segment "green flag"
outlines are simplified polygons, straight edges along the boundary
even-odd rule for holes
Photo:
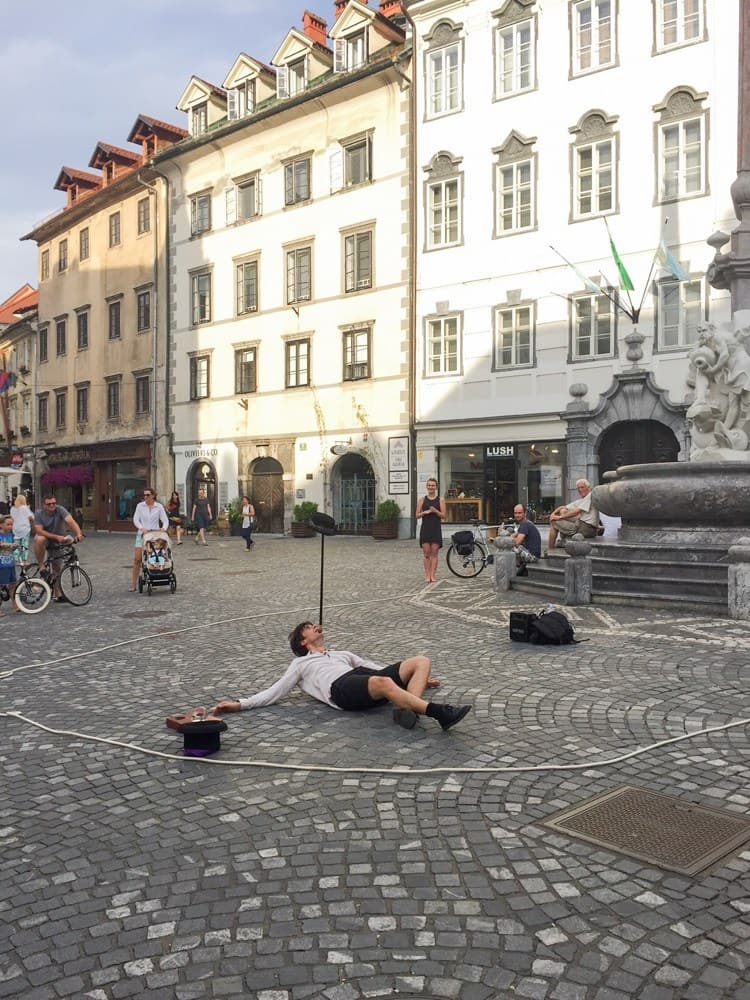
[[[634,291],[634,286],[625,266],[622,262],[610,233],[610,245],[613,258],[618,270],[620,278],[620,287],[629,291]]]

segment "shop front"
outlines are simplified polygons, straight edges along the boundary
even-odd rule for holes
[[[150,484],[150,442],[137,440],[106,443],[73,449],[47,450],[47,468],[40,478],[44,493],[53,491],[59,503],[71,511],[84,529],[116,531],[134,531],[132,519],[135,507],[142,497],[143,489]]]
[[[465,523],[476,517],[491,525],[512,521],[514,504],[522,503],[528,507],[533,520],[544,524],[554,508],[565,502],[566,446],[565,441],[537,441],[528,443],[523,442],[438,446],[438,477],[445,500],[448,523]]]

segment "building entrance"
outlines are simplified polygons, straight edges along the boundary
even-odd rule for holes
[[[626,465],[672,462],[678,461],[679,444],[672,430],[662,423],[652,420],[623,421],[613,425],[604,432],[599,442],[599,479],[605,473]]]

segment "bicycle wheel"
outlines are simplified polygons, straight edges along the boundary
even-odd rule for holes
[[[14,597],[15,603],[19,610],[27,614],[36,614],[46,609],[52,599],[52,592],[47,582],[39,578],[27,579],[18,583]]]
[[[90,601],[93,591],[91,580],[87,573],[76,563],[64,566],[59,577],[59,584],[62,595],[73,605],[82,606]]]
[[[451,545],[447,553],[447,562],[449,570],[456,576],[464,578],[472,578],[478,576],[486,566],[487,552],[476,540],[469,555],[462,555],[457,552],[455,546]]]

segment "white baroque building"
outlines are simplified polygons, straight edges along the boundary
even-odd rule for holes
[[[291,29],[268,65],[243,53],[238,56],[220,87],[193,76],[177,106],[188,114],[191,137],[154,159],[155,169],[168,180],[170,205],[169,261],[170,287],[169,356],[175,482],[188,511],[201,485],[207,488],[214,512],[245,491],[254,499],[261,530],[280,531],[289,525],[295,504],[310,499],[334,516],[344,531],[366,531],[379,501],[391,497],[401,504],[405,534],[411,512],[409,429],[412,423],[409,276],[409,54],[399,22],[400,4],[387,0],[378,11],[352,0],[338,3],[328,48],[326,22],[306,11],[302,30]]]
[[[712,232],[736,226],[728,188],[736,175],[737,55],[738,2],[734,0],[412,0],[406,9],[414,27],[416,163],[416,440],[418,484],[437,474],[454,522],[478,515],[492,523],[510,516],[514,501],[529,502],[540,519],[570,495],[579,476],[595,481],[616,465],[688,457],[686,353],[702,320],[720,322],[729,316],[729,293],[713,291],[705,280],[712,253],[705,241]],[[626,290],[611,252],[607,226],[634,288]],[[617,304],[639,311],[636,338],[633,324]],[[673,258],[653,259],[661,240]]]

